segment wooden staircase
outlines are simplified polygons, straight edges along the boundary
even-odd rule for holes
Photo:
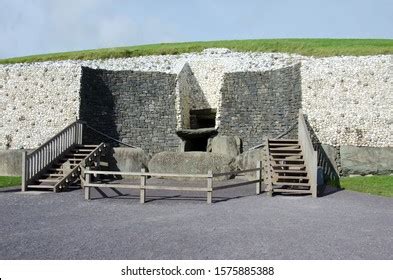
[[[100,157],[106,146],[104,143],[99,145],[76,145],[63,155],[46,169],[44,173],[28,185],[29,189],[38,189],[51,190],[55,192],[66,189],[72,184],[76,185],[83,167],[90,166],[99,166]]]
[[[22,165],[22,191],[26,191],[32,189],[36,189],[51,190],[56,192],[67,188],[78,181],[83,168],[87,166],[91,167],[99,165],[100,159],[106,148],[106,144],[102,143],[98,145],[89,145],[83,144],[83,129],[84,123],[77,120],[65,128],[31,153],[23,152]]]
[[[317,197],[317,152],[314,148],[304,117],[300,110],[298,124],[298,139],[268,139],[265,145],[265,156],[264,175],[268,193],[271,195],[275,193],[310,194],[314,197]]]
[[[269,183],[268,190],[271,195],[275,192],[280,193],[311,194],[313,194],[313,192],[303,154],[302,148],[297,139],[271,139],[267,141],[268,157],[267,161],[268,177],[266,181]]]

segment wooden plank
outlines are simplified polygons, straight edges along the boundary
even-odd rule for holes
[[[182,177],[201,178],[206,178],[209,176],[206,174],[190,174],[160,173],[153,173],[145,172],[147,173],[143,173],[144,175],[154,177]],[[91,170],[89,171],[85,171],[86,174],[92,174],[97,175],[95,174],[108,175],[114,175],[133,176],[141,176],[142,174],[141,172],[129,172],[109,171],[96,171]]]
[[[52,185],[29,185],[29,188],[42,189],[52,189],[55,187]]]
[[[240,170],[227,172],[219,173],[213,173],[213,177],[218,177],[230,175],[234,175],[246,173],[258,171],[260,169],[258,168],[251,168],[253,169]]]
[[[150,190],[162,190],[181,191],[186,191],[199,192],[203,192],[207,191],[207,188],[203,187],[187,187],[169,186],[159,186],[147,185],[146,184],[145,189]]]
[[[256,185],[256,193],[258,196],[261,192],[262,175],[262,163],[261,161],[257,161],[257,165],[256,176],[257,180]]]
[[[213,191],[226,189],[238,187],[246,185],[255,184],[253,183],[257,183],[260,181],[258,180],[250,180],[252,181],[247,181],[239,183],[235,183],[230,185],[216,186],[213,187]]]
[[[295,170],[285,169],[287,170],[281,169],[274,169],[274,172],[277,173],[285,173],[300,174],[304,174],[302,173],[306,174],[308,172],[305,170]]]
[[[27,153],[25,150],[22,153],[22,178],[21,191],[24,192],[27,190],[27,178],[28,180],[27,171],[27,163],[26,159]]]
[[[308,179],[307,175],[303,176],[278,176],[275,178],[279,180],[282,179],[289,179],[304,180],[308,180],[309,178]]]
[[[285,163],[287,164],[272,164],[272,167],[290,167],[305,168],[306,166],[302,164],[292,163],[294,164]]]
[[[140,182],[140,203],[145,203],[146,189],[146,177],[145,175],[141,175]],[[141,171],[142,174],[144,174],[146,170],[144,169],[146,168],[142,168]]]
[[[210,170],[208,171],[207,186],[207,203],[210,204],[212,203],[213,189],[213,175],[212,170]]]
[[[302,183],[286,182],[274,182],[273,184],[277,186],[301,186],[310,187],[310,184],[308,183]]]
[[[272,190],[275,192],[279,192],[282,193],[286,192],[288,193],[292,193],[307,194],[311,194],[311,191],[307,190],[291,189],[281,189],[277,188]]]

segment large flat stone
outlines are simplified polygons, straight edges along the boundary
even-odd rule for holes
[[[156,173],[164,173],[187,174],[207,174],[210,169],[214,173],[227,172],[235,170],[234,158],[226,155],[203,152],[162,152],[153,156],[149,163],[149,171]],[[219,177],[216,179],[226,179],[229,177]],[[185,178],[175,178],[181,180],[189,180]]]
[[[393,173],[393,147],[380,148],[374,147],[364,147],[344,146],[340,147],[341,162],[343,175],[358,174],[362,175],[373,174],[388,174]]]
[[[116,147],[106,152],[109,168],[111,170],[126,172],[140,172],[142,168],[147,169],[150,158],[142,149],[138,148],[130,148]]]
[[[264,153],[263,147],[258,149],[250,150],[243,153],[236,157],[236,163],[237,169],[242,170],[256,168],[258,160],[259,161],[263,161]],[[255,180],[256,178],[256,172],[252,172],[250,173],[245,173],[244,175],[250,180]]]
[[[0,176],[21,176],[22,170],[22,155],[23,149],[12,149],[8,150],[4,150],[0,151]],[[33,150],[28,150],[26,151],[30,152]]]
[[[235,136],[217,136],[208,140],[208,146],[207,150],[213,153],[224,154],[233,157],[235,157],[240,154],[241,144],[241,140],[239,137]]]

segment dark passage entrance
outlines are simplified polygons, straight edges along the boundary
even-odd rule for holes
[[[190,110],[190,128],[193,129],[206,128],[210,128],[215,127],[216,113],[216,109],[201,109],[199,110]]]
[[[184,152],[191,151],[202,151],[206,152],[207,150],[207,142],[209,138],[217,134],[217,130],[213,127],[211,128],[188,129],[185,129],[177,131],[177,135],[183,140],[184,148]]]

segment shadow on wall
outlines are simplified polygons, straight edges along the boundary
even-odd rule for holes
[[[340,180],[339,172],[336,166],[336,162],[332,162],[335,160],[329,157],[329,154],[322,145],[314,130],[310,125],[307,115],[305,115],[305,120],[313,142],[314,147],[318,153],[318,166],[322,168],[324,180],[325,184],[335,187],[340,187]]]
[[[96,129],[126,144],[141,148],[152,154],[160,151],[177,149],[180,141],[176,134],[176,109],[175,105],[176,89],[176,75],[159,72],[150,72],[126,70],[122,71],[96,70],[82,67],[81,98],[80,117]],[[100,142],[104,137],[89,133],[87,137],[90,142]],[[117,142],[112,145],[118,146]]]
[[[114,115],[115,105],[114,97],[107,83],[103,78],[105,74],[103,70],[98,70],[85,67],[82,67],[80,106],[80,119],[87,122],[91,126],[118,140],[119,136],[117,129]],[[98,144],[102,142],[110,142],[107,138],[89,129],[86,129],[83,138],[83,143]],[[112,145],[118,145],[115,141]],[[104,132],[102,128],[105,128]]]

